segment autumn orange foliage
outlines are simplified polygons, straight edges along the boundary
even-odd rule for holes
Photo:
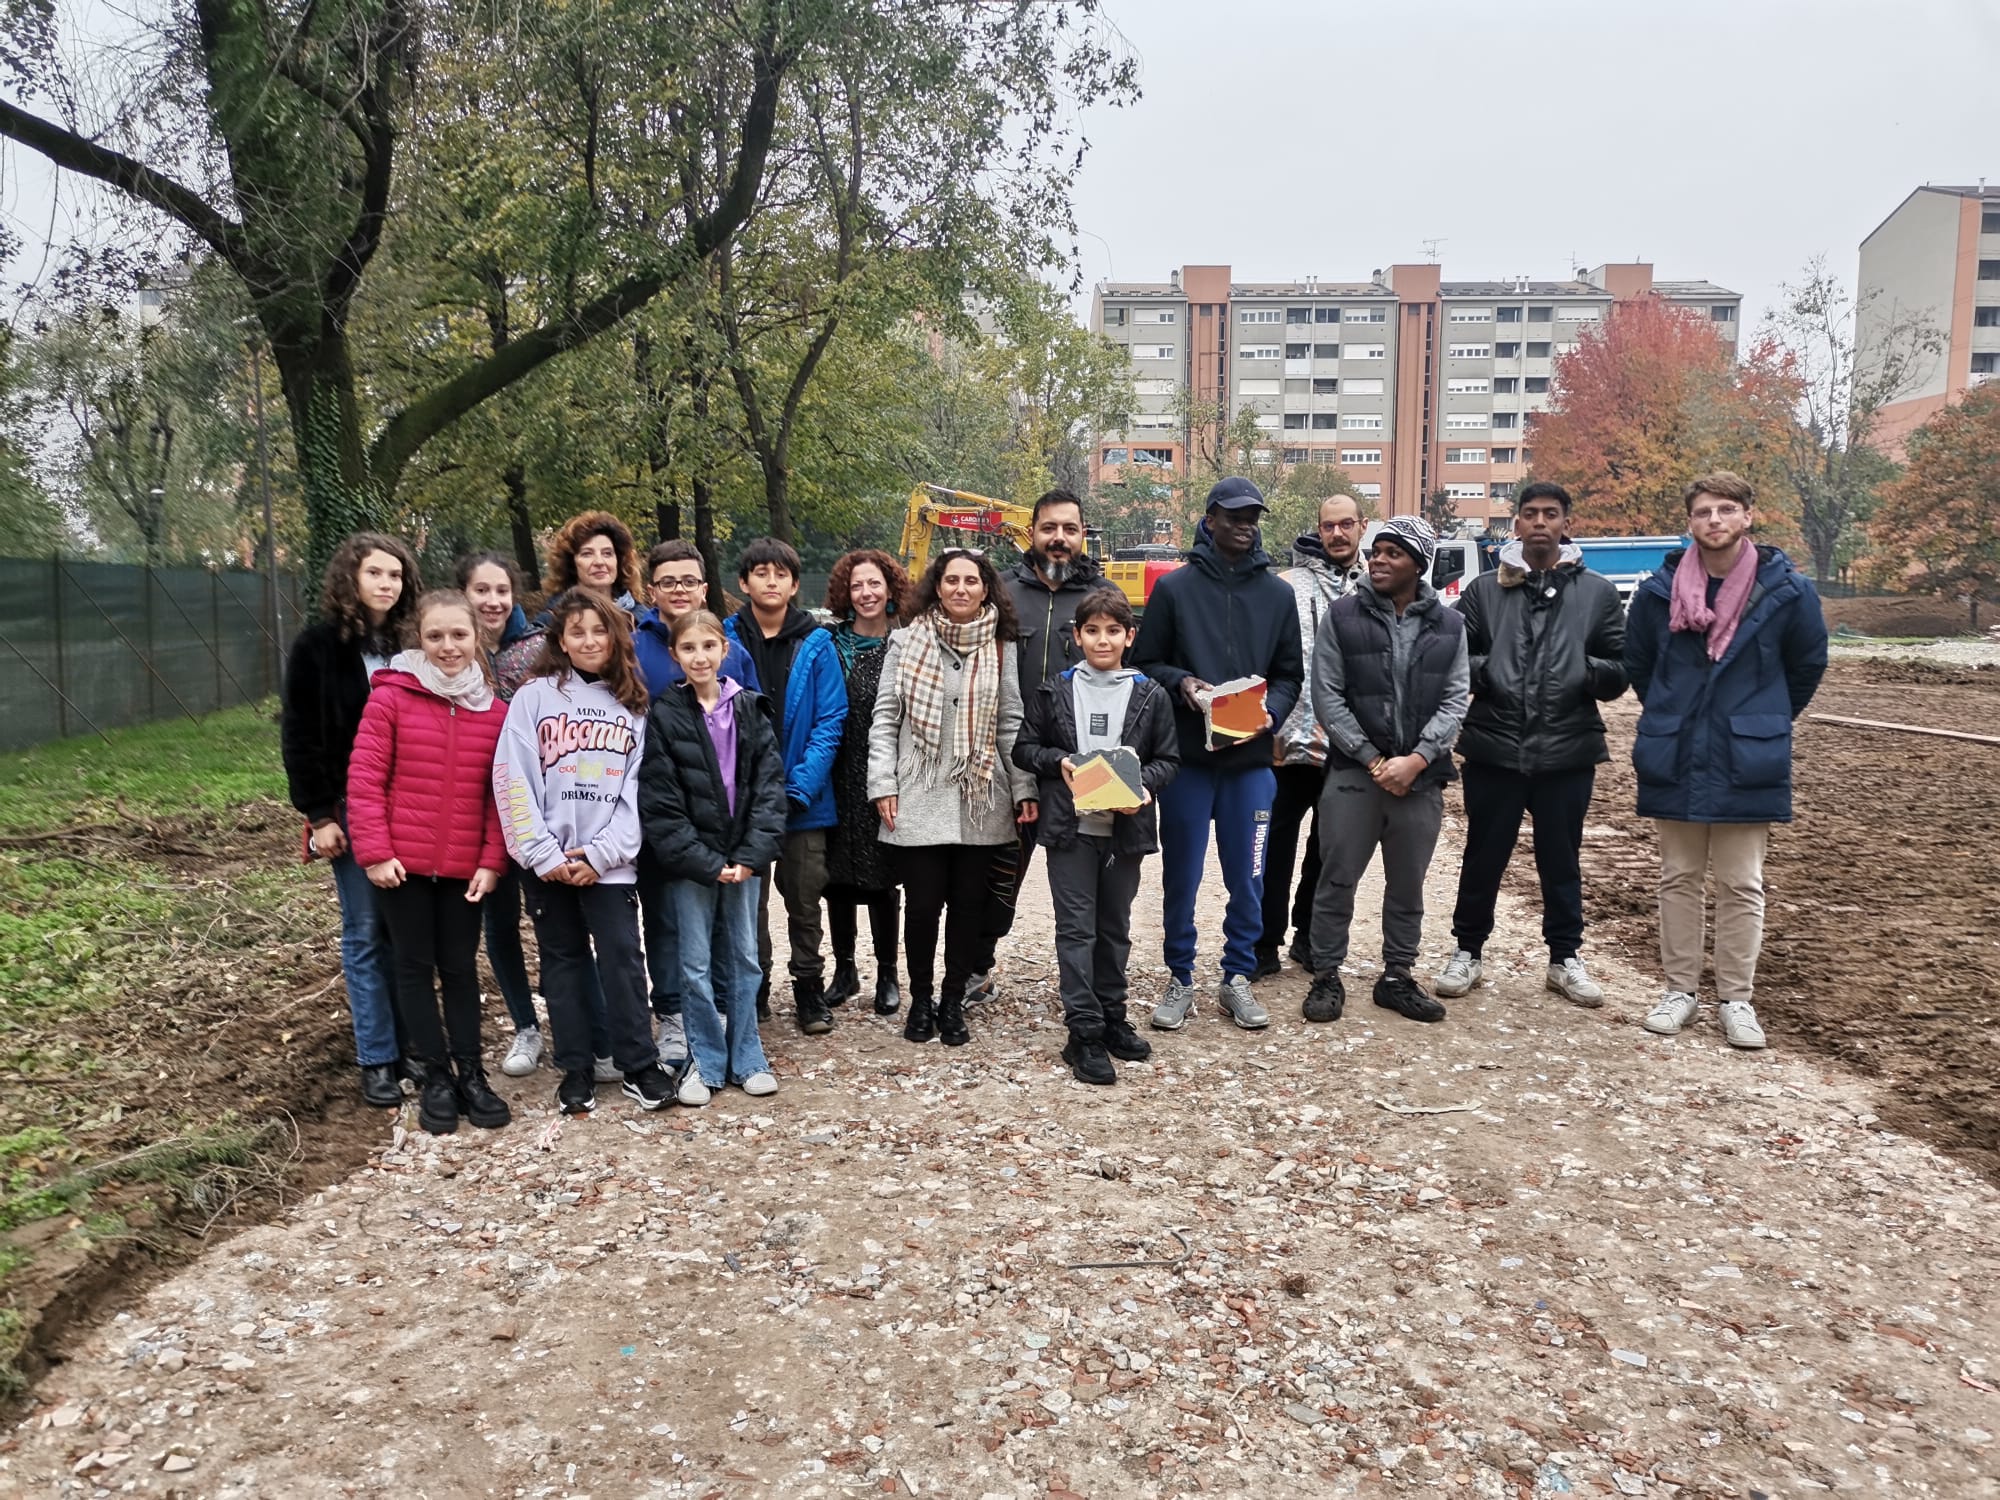
[[[1757,534],[1762,541],[1795,545],[1798,533],[1781,467],[1801,390],[1788,356],[1767,342],[1754,345],[1740,363],[1708,319],[1648,296],[1615,304],[1599,326],[1585,330],[1574,350],[1555,361],[1549,408],[1531,420],[1531,477],[1563,483],[1577,499],[1573,529],[1577,535],[1677,534],[1686,526],[1681,495],[1688,480],[1724,468],[1742,474],[1757,487]]]
[[[1971,625],[1978,627],[1980,603],[2000,603],[2000,386],[1987,385],[1934,416],[1907,441],[1909,464],[1901,477],[1886,487],[1870,525],[1871,571],[1880,583],[1967,601]]]

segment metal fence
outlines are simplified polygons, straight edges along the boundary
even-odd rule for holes
[[[300,579],[281,573],[273,585],[262,573],[194,567],[146,567],[53,559],[0,558],[0,751],[179,715],[192,717],[275,694],[281,683],[284,646],[301,626]]]

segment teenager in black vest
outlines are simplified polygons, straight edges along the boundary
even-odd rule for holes
[[[1437,541],[1433,529],[1419,517],[1399,516],[1386,523],[1369,550],[1368,585],[1337,601],[1328,611],[1314,650],[1311,672],[1315,710],[1328,739],[1327,779],[1320,809],[1322,860],[1311,931],[1314,980],[1302,1009],[1308,1022],[1338,1020],[1346,997],[1338,971],[1348,952],[1356,884],[1380,845],[1383,853],[1383,974],[1374,985],[1374,1002],[1417,1021],[1440,1021],[1446,1012],[1413,978],[1424,913],[1424,881],[1442,825],[1442,786],[1454,776],[1450,751],[1469,703],[1469,662],[1463,622],[1427,582]]]

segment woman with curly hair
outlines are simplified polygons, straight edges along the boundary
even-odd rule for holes
[[[571,517],[558,530],[549,547],[543,587],[549,599],[577,586],[593,589],[608,596],[629,615],[636,613],[646,593],[640,559],[630,528],[610,512],[592,510]],[[540,622],[547,624],[546,612]]]
[[[870,737],[868,792],[882,820],[881,840],[892,847],[892,865],[907,893],[906,944],[911,991],[904,1036],[921,1044],[936,1035],[949,1047],[969,1042],[962,1002],[982,943],[992,865],[1001,848],[1016,843],[1016,826],[1037,820],[1036,781],[1012,762],[1024,714],[1016,663],[1016,621],[992,563],[979,553],[955,547],[937,556],[915,590],[910,624],[893,635],[886,650]],[[933,1012],[933,969],[941,918],[945,919],[943,988]]]
[[[895,560],[881,550],[861,549],[842,556],[832,568],[825,605],[836,621],[832,636],[845,681],[848,709],[832,775],[838,822],[830,831],[827,848],[829,882],[824,892],[834,963],[833,979],[825,997],[828,1006],[839,1006],[858,995],[861,986],[855,960],[858,906],[867,907],[876,965],[874,1008],[876,1015],[893,1015],[900,1007],[897,960],[900,895],[881,835],[881,819],[868,795],[869,738],[890,630],[910,598],[910,580]]]
[[[330,558],[320,587],[321,620],[305,627],[290,648],[282,691],[281,748],[291,802],[307,820],[306,856],[330,862],[342,915],[341,958],[364,1100],[377,1107],[396,1107],[402,1102],[398,1074],[401,1050],[393,996],[388,945],[373,887],[349,848],[347,796],[349,762],[376,671],[386,667],[401,645],[421,588],[415,556],[401,540],[368,531],[347,536]]]

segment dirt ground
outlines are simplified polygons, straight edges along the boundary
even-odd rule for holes
[[[1822,598],[1822,608],[1829,627],[1875,637],[1951,637],[1973,633],[1968,611],[1944,599],[1910,596],[1885,597]],[[1982,624],[1991,623],[1982,617]]]
[[[767,1028],[781,1093],[646,1117],[613,1093],[583,1122],[554,1115],[551,1073],[503,1085],[518,1109],[511,1129],[433,1140],[375,1116],[362,1168],[126,1299],[45,1378],[0,1450],[0,1493],[11,1495],[845,1496],[1522,1495],[1789,1496],[1825,1491],[1970,1500],[2000,1496],[2000,1315],[1994,1301],[2000,1192],[1917,1131],[1976,1156],[1978,1116],[1954,1102],[1949,1067],[1978,1095],[1994,1000],[1988,773],[1962,751],[1806,726],[1799,829],[1780,840],[1765,1007],[1773,1051],[1730,1053],[1711,1020],[1668,1042],[1636,1027],[1657,986],[1641,911],[1605,908],[1609,870],[1647,880],[1615,777],[1600,794],[1593,957],[1612,1001],[1587,1013],[1544,991],[1534,912],[1508,896],[1484,985],[1427,1028],[1359,1003],[1329,1028],[1298,1020],[1304,980],[1290,972],[1261,988],[1275,1025],[1250,1035],[1204,1013],[1106,1091],[1075,1084],[1061,1065],[1039,865],[1003,959],[1003,999],[975,1013],[971,1047],[909,1047],[891,1022],[849,1012],[825,1041]],[[1891,694],[1901,715],[1987,712],[1964,685],[1873,681],[1842,669],[1827,705]],[[1453,818],[1432,875],[1429,961],[1441,962],[1458,838]],[[1888,849],[1908,861],[1904,888],[1845,899]],[[1150,935],[1134,957],[1139,994],[1161,982]],[[1373,884],[1364,887],[1356,954],[1373,952]],[[1952,1122],[1935,1127],[1905,1092],[1923,1085]],[[1825,1046],[1879,1071],[1872,1084],[1828,1063]],[[1138,930],[1157,933],[1157,884],[1147,884]],[[1934,1025],[1909,1013],[1950,1008],[1964,1025]],[[1869,1030],[1870,1005],[1903,1017]]]

